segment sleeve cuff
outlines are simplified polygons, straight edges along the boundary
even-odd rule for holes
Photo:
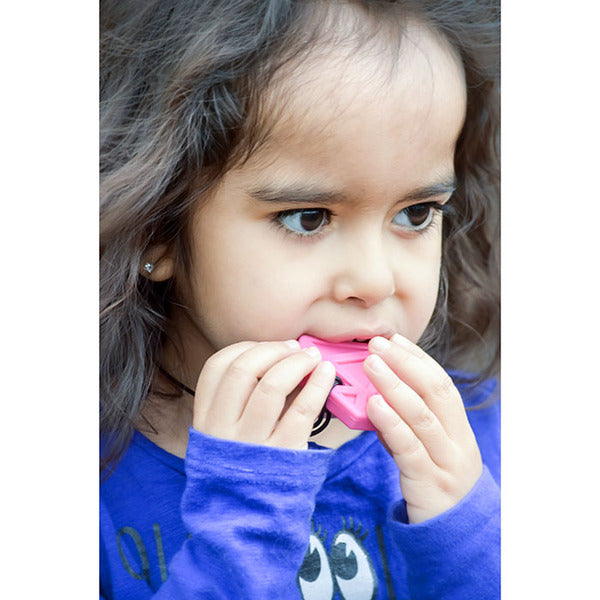
[[[417,524],[409,524],[405,500],[402,500],[393,506],[389,514],[389,522],[396,542],[403,547],[403,551],[417,557],[426,555],[431,556],[433,547],[445,553],[464,546],[466,540],[477,536],[479,532],[500,515],[500,489],[485,465],[482,474],[474,486],[464,498],[455,506],[431,519]]]
[[[286,483],[291,486],[304,487],[311,481],[318,481],[320,486],[325,477],[333,451],[329,449],[318,449],[296,450],[245,443],[214,437],[190,428],[190,438],[185,463],[187,477],[214,475],[218,474],[223,477],[230,477],[245,481],[259,480]]]

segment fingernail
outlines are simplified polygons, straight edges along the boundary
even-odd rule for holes
[[[288,340],[284,342],[286,345],[294,349],[298,349],[300,346],[298,341],[296,340]]]
[[[409,342],[407,339],[400,335],[396,333],[391,337],[391,341],[403,347],[407,347],[409,346]]]
[[[331,376],[335,375],[335,369],[332,363],[328,361],[323,361],[325,362],[321,362],[317,367],[317,371],[324,376]]]
[[[322,357],[319,351],[316,347],[312,346],[313,347],[309,347],[304,350],[307,354],[313,358],[318,358]]]
[[[383,372],[386,367],[384,362],[379,356],[375,355],[370,355],[365,361],[371,369],[375,372]]]
[[[374,350],[380,351],[384,351],[388,349],[391,345],[390,341],[382,337],[376,336],[371,341],[371,345]]]

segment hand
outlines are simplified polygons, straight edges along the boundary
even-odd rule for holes
[[[370,355],[364,362],[364,370],[381,395],[372,396],[367,403],[367,415],[378,431],[380,438],[394,459],[400,471],[400,484],[407,506],[409,522],[418,523],[440,514],[455,505],[468,493],[482,473],[481,455],[474,435],[467,419],[461,397],[448,374],[435,361],[416,345],[396,334],[389,340],[380,337],[372,339],[369,344]]]
[[[316,348],[301,350],[299,344],[294,340],[287,342],[242,342],[226,347],[207,360],[198,379],[195,396],[193,422],[194,429],[216,437],[244,442],[298,449],[305,449],[314,423],[318,416],[334,383],[336,371],[330,362],[320,362],[320,354]],[[304,378],[311,374],[306,384],[292,400],[288,398]]]

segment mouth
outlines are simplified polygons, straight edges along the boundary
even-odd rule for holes
[[[329,335],[307,334],[329,343],[335,344],[352,342],[353,343],[361,343],[366,344],[374,337],[379,336],[384,337],[387,339],[393,335],[394,331],[382,328],[377,330],[365,331],[366,330],[342,333],[335,335]]]

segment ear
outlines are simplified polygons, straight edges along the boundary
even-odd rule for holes
[[[173,276],[175,269],[175,261],[173,248],[166,245],[160,245],[154,247],[146,252],[143,256],[140,266],[140,274],[151,281],[158,282],[167,280]],[[152,265],[148,270],[145,265]]]

